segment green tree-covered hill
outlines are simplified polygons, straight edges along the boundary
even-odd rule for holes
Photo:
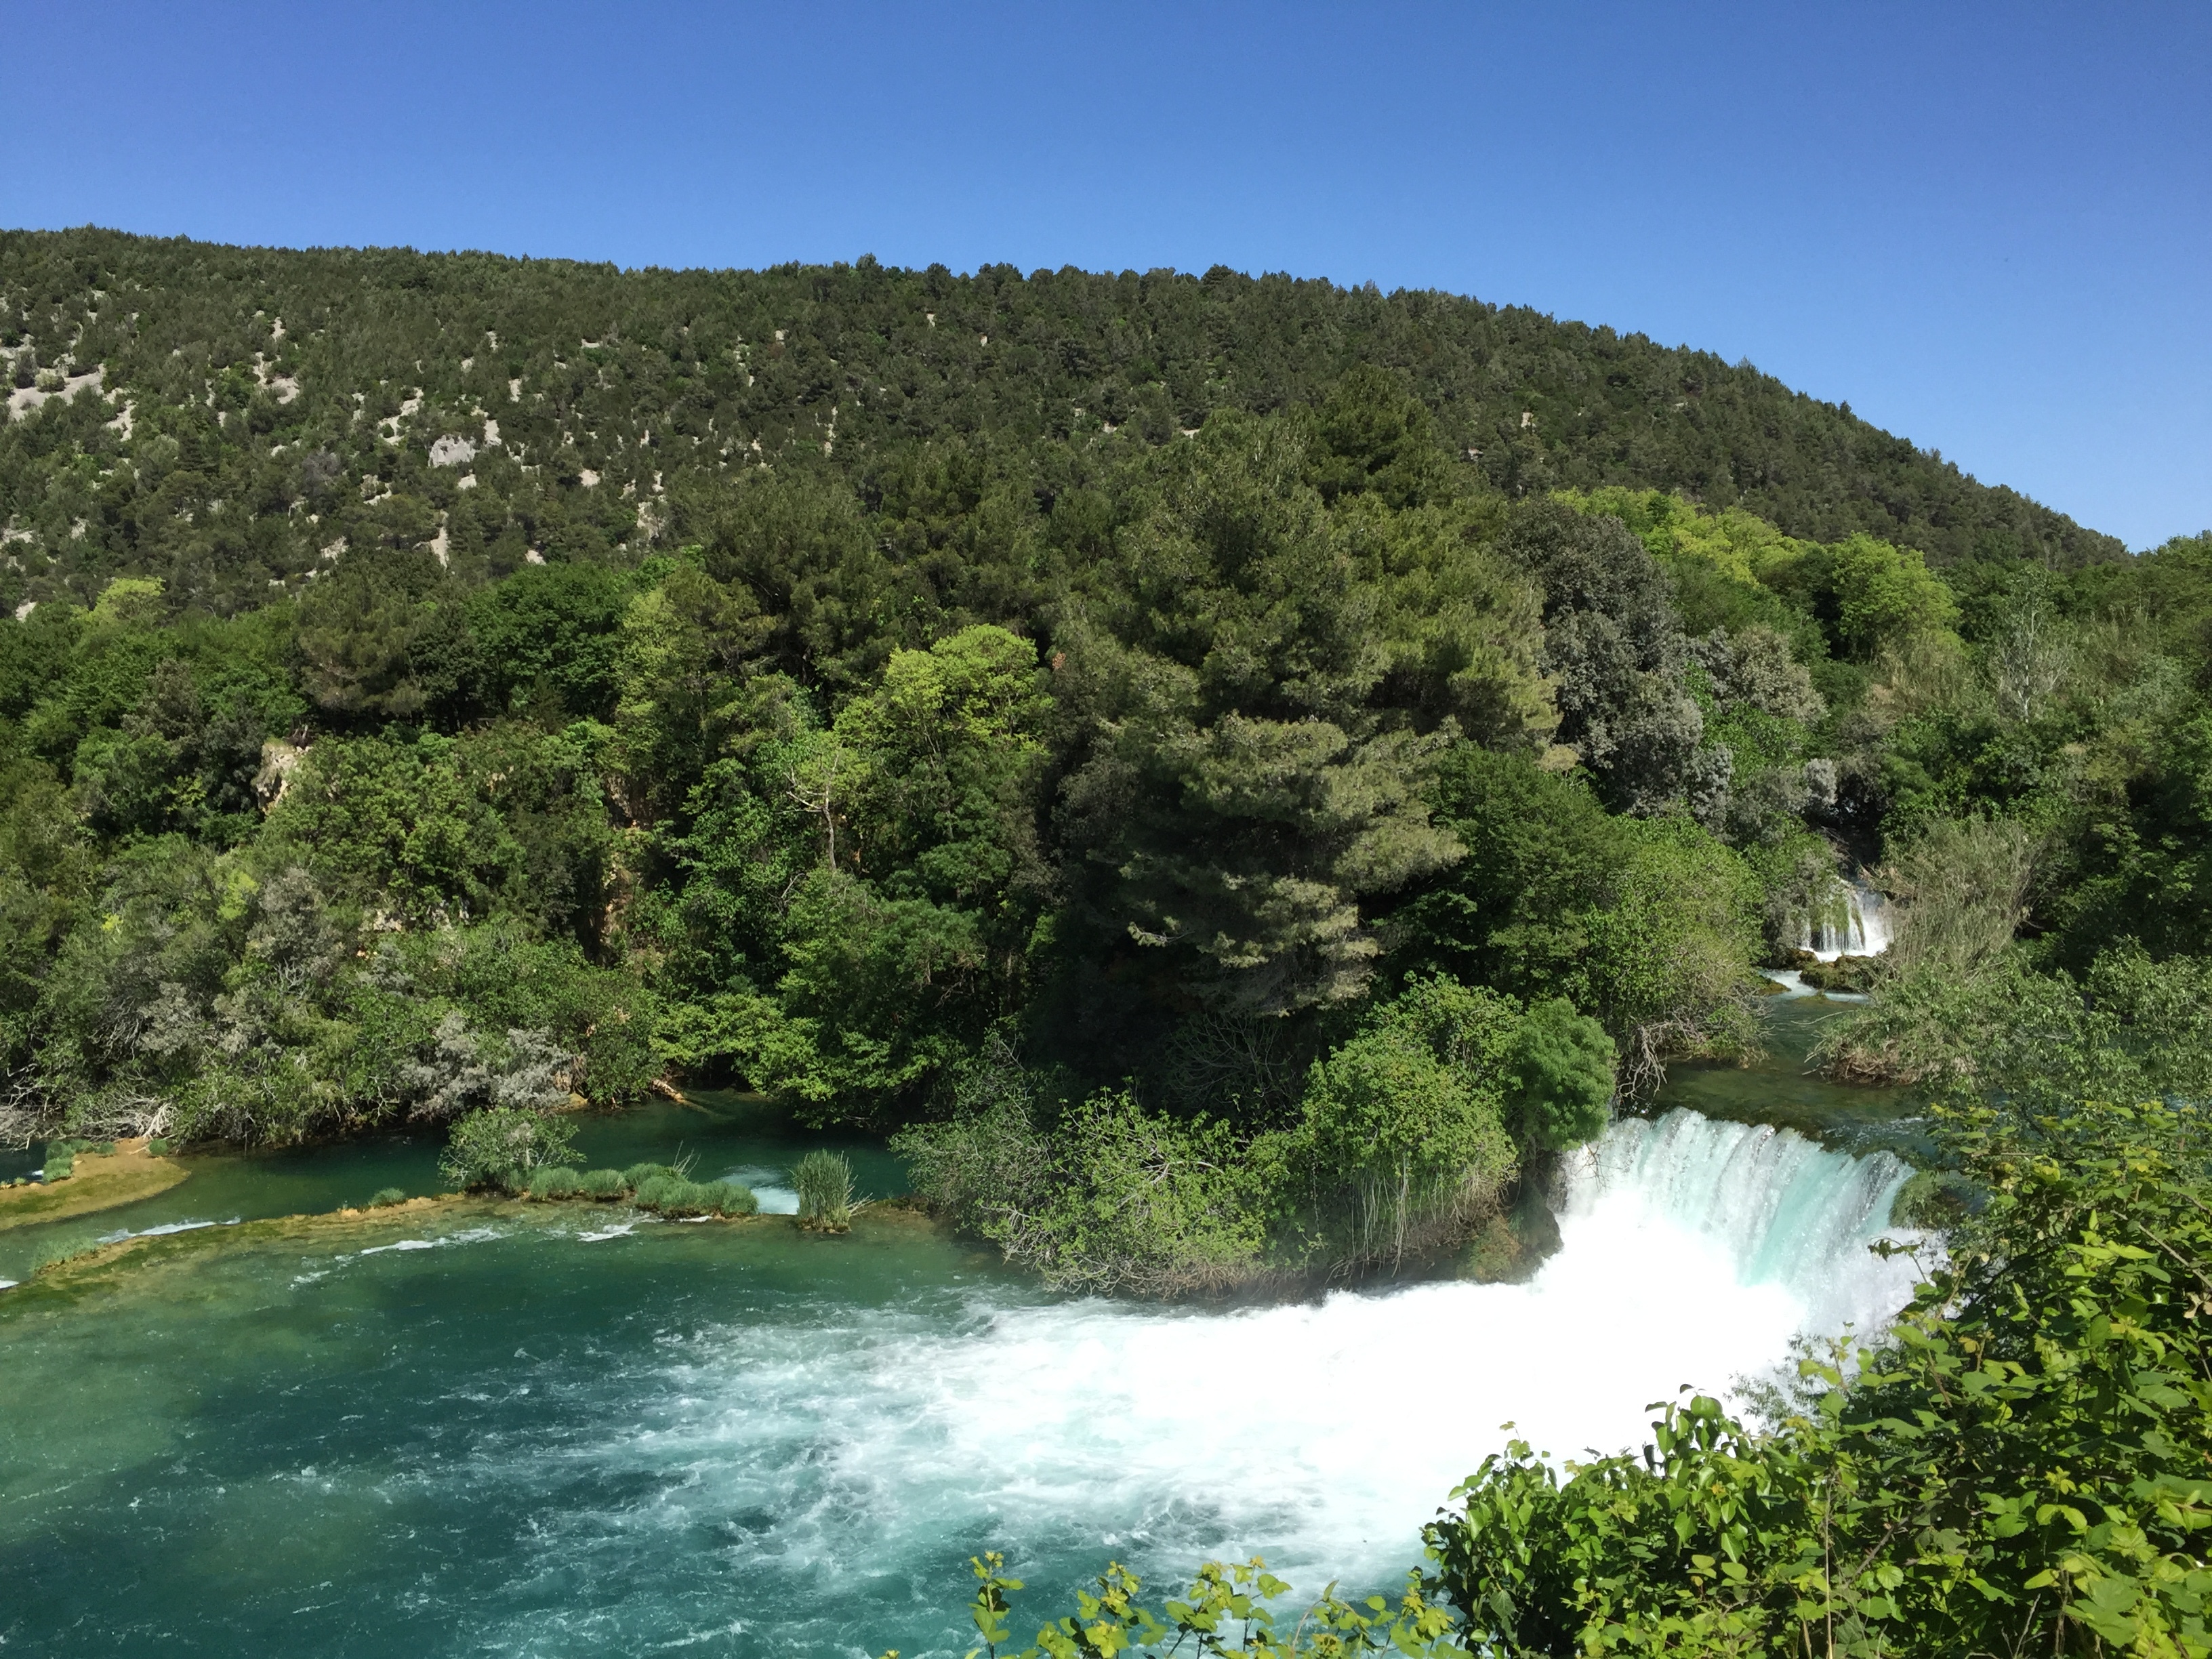
[[[1088,481],[1111,435],[1162,444],[1224,408],[1264,413],[1315,400],[1355,364],[1395,371],[1430,409],[1444,450],[1508,495],[1613,483],[1676,490],[1715,509],[1741,505],[1792,534],[1831,542],[1861,531],[1918,548],[1936,562],[2021,556],[2062,567],[2117,557],[2118,544],[1756,372],[1704,354],[1443,293],[1354,290],[1283,276],[984,270],[971,277],[858,264],[738,271],[675,271],[392,250],[252,250],[87,230],[0,234],[0,338],[22,392],[100,370],[107,400],[0,434],[0,515],[15,547],[0,593],[11,607],[66,581],[86,600],[117,573],[161,576],[173,605],[230,613],[301,585],[337,538],[428,542],[501,571],[537,552],[670,545],[702,537],[732,478],[803,452],[906,522],[885,543],[912,561],[948,519],[995,492],[1021,520]],[[123,482],[107,459],[127,449],[135,465]]]

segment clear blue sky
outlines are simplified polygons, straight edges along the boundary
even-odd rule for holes
[[[231,241],[467,247],[677,266],[878,257],[891,264],[1269,270],[1469,293],[1739,356],[2141,547],[2212,526],[2212,15],[2205,0],[2096,6],[1042,5],[372,4],[8,3],[9,98],[0,108],[0,223],[46,228],[87,222]]]

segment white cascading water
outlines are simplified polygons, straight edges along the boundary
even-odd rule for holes
[[[858,1560],[924,1582],[968,1551],[1013,1542],[1074,1561],[1116,1555],[1148,1571],[1182,1571],[1200,1556],[1262,1553],[1295,1583],[1389,1583],[1417,1553],[1419,1531],[1455,1484],[1504,1441],[1508,1419],[1540,1448],[1564,1456],[1632,1447],[1644,1438],[1650,1406],[1686,1384],[1711,1392],[1786,1360],[1793,1335],[1869,1327],[1909,1299],[1914,1267],[1869,1255],[1907,1169],[1886,1153],[1855,1159],[1784,1131],[1675,1111],[1655,1121],[1622,1121],[1565,1173],[1559,1250],[1523,1285],[1434,1283],[1224,1312],[969,1289],[953,1304],[904,1299],[701,1328],[671,1340],[627,1425],[566,1447],[616,1491],[652,1486],[643,1504],[542,1517],[543,1571],[581,1571],[617,1535],[650,1551],[749,1516],[730,1566],[776,1576],[831,1574]]]
[[[1912,1173],[1909,1164],[1884,1151],[1857,1158],[1826,1151],[1802,1135],[1769,1125],[1718,1121],[1679,1109],[1655,1121],[1626,1119],[1615,1124],[1602,1141],[1570,1159],[1565,1180],[1565,1227],[1608,1211],[1617,1223],[1625,1211],[1660,1230],[1679,1230],[1708,1237],[1729,1255],[1740,1285],[1772,1285],[1786,1292],[1800,1312],[1800,1328],[1814,1334],[1874,1330],[1909,1298],[1919,1271],[1908,1258],[1876,1256],[1869,1247],[1885,1235],[1905,1243],[1920,1237],[1889,1226],[1893,1200]]]
[[[1815,928],[1808,922],[1801,927],[1799,945],[1821,961],[1832,961],[1844,955],[1862,956],[1879,955],[1888,948],[1891,938],[1887,903],[1878,892],[1859,882],[1846,883],[1850,895],[1840,927],[1828,921]]]

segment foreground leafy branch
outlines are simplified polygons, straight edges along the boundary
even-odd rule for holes
[[[2063,1117],[2023,1121],[1984,1109],[1951,1115],[1947,1137],[1990,1197],[1882,1344],[1803,1364],[1811,1403],[1768,1430],[1754,1430],[1705,1395],[1667,1406],[1644,1453],[1556,1468],[1518,1441],[1486,1462],[1428,1534],[1437,1568],[1429,1592],[1464,1611],[1474,1649],[1516,1658],[1577,1654],[1947,1656],[2124,1652],[2173,1659],[2211,1654],[2204,1539],[2212,1527],[2211,1214],[2200,1115],[2187,1108],[2088,1104]]]
[[[981,1644],[967,1659],[1098,1659],[1125,1654],[1132,1659],[1236,1654],[1344,1659],[1353,1655],[1389,1652],[1413,1656],[1465,1655],[1454,1638],[1458,1622],[1450,1610],[1431,1601],[1417,1573],[1395,1601],[1374,1595],[1356,1604],[1339,1596],[1333,1584],[1314,1602],[1292,1613],[1273,1605],[1290,1595],[1291,1586],[1268,1572],[1260,1557],[1241,1564],[1206,1563],[1184,1595],[1152,1606],[1143,1600],[1140,1578],[1116,1562],[1097,1579],[1097,1591],[1078,1591],[1076,1611],[1040,1628],[1032,1644],[1017,1653],[1011,1646],[1012,1594],[1024,1588],[1023,1581],[1006,1576],[1003,1555],[994,1552],[970,1560],[979,1586],[969,1607]]]

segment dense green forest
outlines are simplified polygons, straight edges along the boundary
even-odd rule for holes
[[[269,1145],[386,1127],[447,1127],[467,1176],[552,1190],[568,1109],[696,1081],[760,1090],[811,1122],[890,1133],[936,1211],[1060,1285],[1171,1294],[1343,1274],[1455,1250],[1472,1272],[1511,1272],[1522,1248],[1503,1217],[1516,1182],[1652,1087],[1671,1059],[1751,1052],[1758,996],[1865,878],[1895,907],[1888,954],[1825,970],[1871,996],[1822,1040],[1832,1071],[1920,1086],[1950,1164],[1913,1183],[1910,1218],[1946,1227],[1949,1249],[1916,1308],[1862,1362],[1822,1354],[1750,1425],[1701,1396],[1668,1414],[1645,1456],[1559,1469],[1516,1446],[1458,1493],[1402,1603],[1323,1602],[1279,1651],[2203,1655],[2211,1410],[2203,1101],[2212,1069],[2212,532],[2141,556],[1741,366],[1469,300],[1244,276],[827,268],[676,273],[404,252],[238,250],[87,232],[0,234],[0,339],[13,384],[0,442],[0,1131],[14,1140],[120,1135]],[[1156,1610],[1120,1570],[1041,1643],[1052,1654],[1268,1641],[1259,1569],[1215,1571]],[[975,1622],[995,1652],[1016,1586],[983,1560]]]
[[[414,252],[244,251],[85,231],[0,237],[0,335],[17,384],[0,438],[1,628],[0,1006],[10,1133],[267,1141],[633,1099],[656,1083],[734,1082],[782,1097],[809,1121],[895,1131],[930,1200],[1060,1283],[1177,1291],[1403,1258],[1479,1231],[1530,1162],[1586,1138],[1674,1056],[1747,1052],[1759,975],[1849,901],[1840,872],[1875,867],[1907,909],[1889,990],[1832,1056],[1839,1068],[1917,1077],[1944,1064],[1925,993],[1962,975],[2088,973],[2124,948],[2159,961],[2202,950],[2206,540],[2142,557],[1741,367],[1468,300],[1246,276],[826,269],[672,273]]]

